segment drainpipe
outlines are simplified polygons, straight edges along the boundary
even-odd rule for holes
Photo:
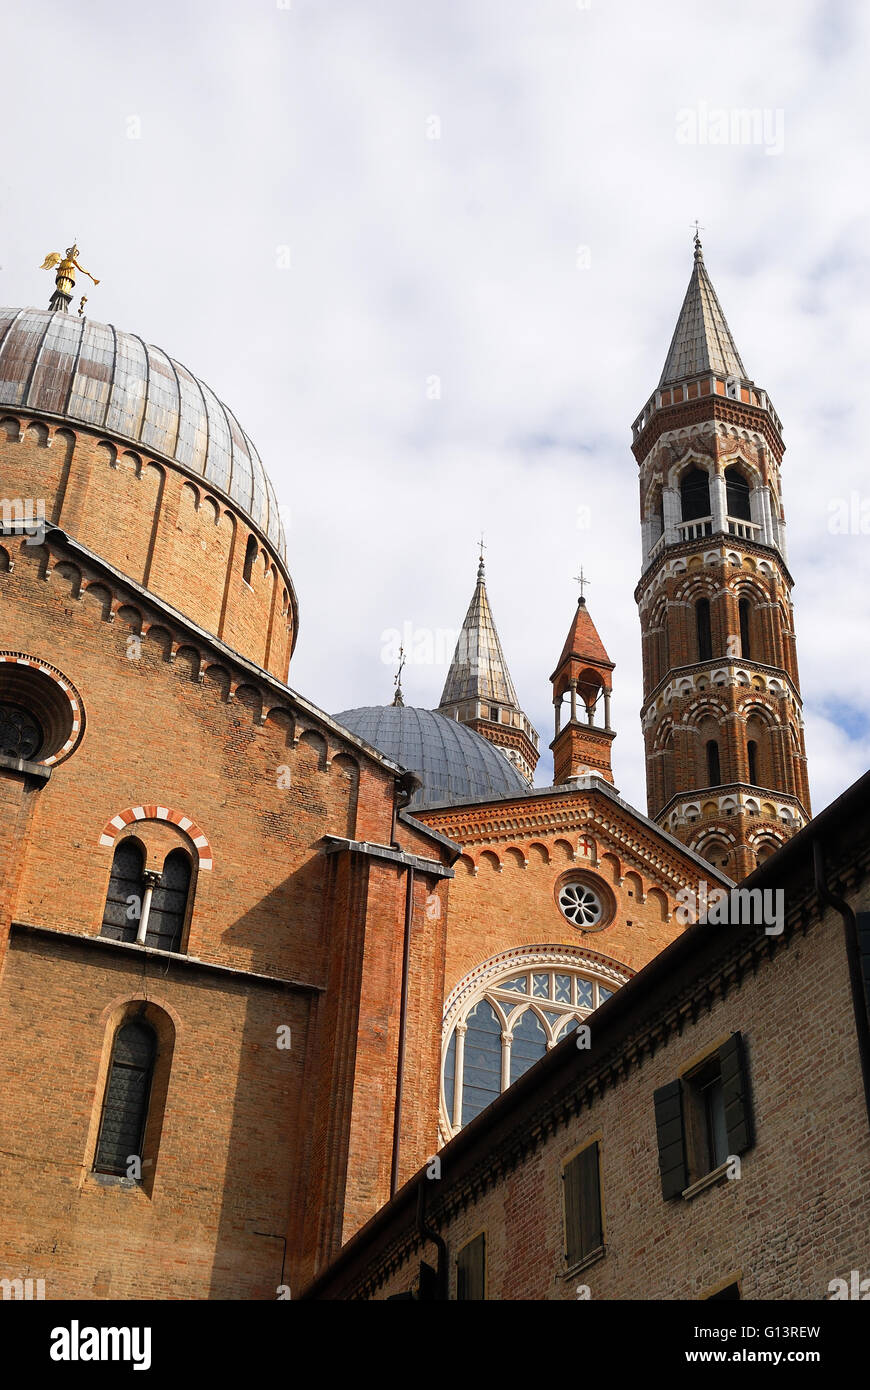
[[[813,857],[815,886],[822,902],[834,908],[842,918],[849,971],[851,993],[867,1114],[870,1121],[870,1021],[867,1013],[860,962],[860,951],[856,917],[848,903],[830,890],[825,878],[824,853],[820,841],[813,840]]]
[[[435,1298],[439,1301],[448,1301],[448,1254],[446,1240],[436,1231],[427,1225],[425,1213],[425,1199],[427,1178],[421,1176],[418,1180],[417,1228],[422,1241],[428,1241],[434,1244],[438,1250],[436,1272],[437,1276]]]
[[[406,772],[397,777],[394,786],[394,791],[391,828],[391,848],[401,848],[396,839],[396,830],[398,811],[407,806],[415,793],[423,784],[421,777],[412,772]]]
[[[147,932],[150,914],[153,891],[160,881],[160,874],[154,871],[146,871],[144,877],[146,886],[143,899],[139,926],[136,939],[137,944],[144,944]]]
[[[415,874],[413,867],[407,868],[403,955],[402,980],[394,1118],[390,1197],[394,1196],[398,1187],[398,1178],[403,1092],[409,975],[411,925],[413,913],[413,897]]]

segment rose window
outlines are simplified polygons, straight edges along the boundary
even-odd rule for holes
[[[578,928],[587,929],[596,926],[600,923],[603,913],[601,900],[596,892],[587,884],[581,881],[565,883],[559,892],[558,899],[559,906],[565,917]]]
[[[0,753],[18,759],[33,760],[43,741],[43,732],[37,720],[25,710],[12,704],[1,703],[0,708]]]

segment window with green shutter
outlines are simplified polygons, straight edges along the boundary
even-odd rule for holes
[[[682,1077],[658,1089],[654,1095],[654,1101],[659,1159],[663,1196],[667,1200],[681,1195],[685,1189],[722,1166],[730,1156],[743,1154],[754,1142],[751,1102],[744,1042],[741,1033],[735,1032],[722,1046]]]
[[[456,1262],[457,1268],[457,1286],[456,1297],[457,1301],[485,1301],[485,1257],[485,1233],[481,1232],[459,1251]]]
[[[567,1266],[572,1267],[603,1246],[603,1219],[601,1199],[599,1145],[595,1141],[566,1162],[562,1171],[565,1233],[565,1254]]]

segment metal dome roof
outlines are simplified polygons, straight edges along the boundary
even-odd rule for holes
[[[201,380],[160,350],[136,336],[84,317],[36,309],[0,308],[0,404],[81,422],[178,464],[181,468],[202,479],[232,502],[265,534],[286,563],[286,548],[275,493],[253,444],[232,413]]]
[[[408,809],[412,811],[434,804],[481,800],[516,792],[528,794],[528,783],[499,750],[475,731],[453,719],[433,711],[412,707],[388,705],[348,710],[334,716],[336,721],[396,762],[421,776],[424,785],[414,794]]]

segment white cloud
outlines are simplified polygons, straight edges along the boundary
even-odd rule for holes
[[[5,131],[3,201],[5,302],[46,302],[51,285],[35,270],[46,251],[78,239],[85,263],[103,282],[88,298],[93,314],[144,334],[208,380],[245,423],[293,517],[288,549],[303,621],[290,681],[329,710],[391,699],[392,677],[380,660],[381,632],[392,626],[458,627],[474,584],[478,531],[486,529],[489,593],[515,684],[546,745],[552,735],[549,677],[573,614],[577,565],[593,577],[588,604],[616,667],[614,702],[616,783],[645,809],[640,722],[640,634],[633,598],[640,557],[636,469],[629,447],[631,421],[656,384],[691,267],[691,221],[701,219],[707,263],[749,372],[769,391],[786,428],[784,483],[815,810],[866,765],[866,741],[836,725],[837,701],[868,710],[867,539],[829,533],[828,502],[868,485],[862,392],[868,375],[867,265],[865,101],[868,13],[859,6],[734,3],[717,12],[690,4],[487,1],[451,6],[365,0],[293,0],[292,7],[154,2],[134,33],[132,12],[104,3],[74,17],[57,3],[6,16],[6,63],[0,109]],[[784,150],[770,157],[759,146],[681,146],[676,139],[677,110],[701,104],[783,111]],[[414,667],[406,675],[406,699],[434,705],[445,672]],[[442,399],[427,400],[426,379],[441,377]],[[141,139],[126,139],[129,115],[141,118]],[[579,506],[591,508],[591,529],[577,529]],[[440,118],[441,139],[427,139],[427,118]],[[290,247],[289,270],[275,263],[281,246]],[[577,247],[589,247],[589,268],[578,268]]]

